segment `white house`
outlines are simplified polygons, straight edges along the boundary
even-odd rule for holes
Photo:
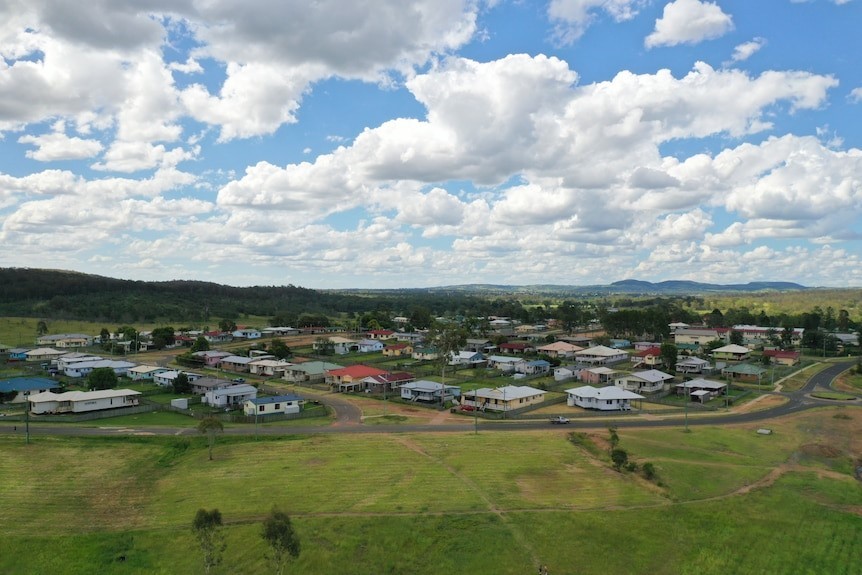
[[[141,380],[153,380],[154,376],[164,372],[169,371],[167,368],[148,365],[139,365],[128,369],[127,376],[136,381]]]
[[[84,392],[80,391],[73,391],[57,394],[49,391],[29,396],[30,411],[35,414],[54,413],[77,413],[133,406],[138,405],[137,397],[141,392],[127,389],[110,389]]]
[[[248,384],[238,384],[226,387],[213,389],[206,392],[202,399],[202,403],[208,404],[214,407],[234,407],[238,405],[242,405],[247,400],[256,398],[257,394],[257,388]]]
[[[249,367],[250,373],[260,375],[282,377],[284,374],[286,369],[291,363],[285,360],[279,359],[257,359],[248,363]]]
[[[382,341],[375,339],[363,339],[355,343],[356,348],[358,352],[363,353],[379,352],[384,349],[385,345]]]
[[[583,350],[585,348],[563,341],[555,341],[555,342],[536,348],[539,353],[545,354],[553,358],[572,358],[576,352]]]
[[[43,361],[57,358],[68,352],[51,348],[37,348],[26,352],[25,356],[27,361]]]
[[[487,357],[488,367],[495,368],[505,373],[510,373],[518,371],[519,365],[524,364],[525,360],[521,357],[505,356],[492,355]]]
[[[355,349],[356,341],[340,336],[332,336],[326,339],[328,339],[329,344],[331,344],[333,353],[337,355],[342,355],[350,353],[351,350]],[[319,350],[323,348],[323,344],[316,341],[313,344],[313,350]]]
[[[295,414],[300,412],[301,406],[303,399],[296,395],[285,395],[246,399],[243,404],[243,410],[245,415],[252,416],[257,415],[262,416],[276,414]]]
[[[63,355],[54,360],[53,361],[59,371],[65,371],[71,365],[75,363],[89,361],[96,361],[104,359],[103,357],[81,352],[71,352]]]
[[[599,345],[575,352],[574,357],[577,362],[592,365],[608,365],[625,361],[629,358],[628,353],[624,351],[605,346]]]
[[[125,361],[103,360],[90,361],[77,362],[70,365],[64,370],[64,374],[69,377],[76,378],[86,377],[89,373],[98,368],[111,368],[117,376],[122,376],[126,375],[129,369],[133,368],[137,364]]]
[[[258,339],[262,337],[262,334],[259,330],[251,328],[242,328],[234,331],[230,334],[235,338],[250,339]]]
[[[450,355],[449,365],[467,365],[474,366],[484,364],[486,360],[482,352],[466,350],[464,351],[452,352]]]
[[[578,376],[580,371],[580,368],[570,365],[562,365],[554,368],[554,377],[555,381],[561,381],[574,378]]]
[[[632,392],[649,393],[653,393],[664,389],[665,383],[673,380],[675,376],[653,369],[623,375],[616,377],[614,381],[615,386]]]
[[[708,361],[694,356],[683,358],[678,360],[676,364],[676,371],[683,373],[702,373],[710,369],[710,365]]]
[[[400,385],[401,398],[409,401],[440,402],[441,394],[443,395],[443,400],[446,401],[459,397],[461,393],[460,387],[448,385],[426,380],[417,380]]]
[[[544,402],[545,391],[527,386],[516,386],[508,385],[494,389],[482,388],[465,392],[461,401],[462,405],[470,406],[476,409],[496,411],[509,411]]]
[[[635,399],[643,399],[643,396],[615,386],[610,386],[598,388],[588,385],[566,390],[567,396],[567,404],[570,406],[576,406],[589,409],[595,409],[604,411],[619,410],[631,410],[630,400]]]
[[[204,377],[202,375],[190,372],[183,372],[176,370],[169,370],[154,374],[153,380],[156,384],[167,387],[173,385],[173,381],[178,377],[180,373],[185,373],[189,381],[192,382]]]
[[[692,400],[696,400],[703,403],[723,393],[727,386],[725,383],[700,378],[674,385],[678,395],[688,395]]]
[[[249,372],[250,369],[249,364],[255,359],[251,357],[232,355],[221,359],[221,369],[242,373]]]
[[[526,361],[516,367],[517,372],[529,375],[537,375],[549,373],[551,365],[547,360],[533,360],[531,361]]]
[[[8,403],[23,403],[30,395],[34,395],[49,391],[59,387],[58,383],[51,379],[40,377],[17,377],[11,379],[0,381],[0,393],[10,393],[15,392],[16,394]]]

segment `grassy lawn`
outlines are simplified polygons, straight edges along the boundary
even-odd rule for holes
[[[818,364],[812,364],[788,377],[781,382],[782,390],[787,392],[801,389],[808,381],[814,375],[830,367],[829,363],[820,363]]]
[[[0,435],[0,513],[5,535],[0,540],[0,573],[116,574],[201,572],[200,554],[189,525],[197,508],[218,508],[224,516],[228,549],[217,573],[269,573],[259,522],[274,504],[290,514],[302,542],[302,554],[287,572],[364,574],[373,573],[516,575],[533,572],[537,563],[547,564],[551,573],[618,574],[834,573],[848,575],[862,571],[858,509],[862,506],[862,491],[851,473],[854,459],[862,449],[862,410],[846,406],[809,411],[768,424],[774,435],[758,436],[756,426],[698,427],[688,434],[679,429],[620,429],[620,444],[637,463],[654,463],[660,484],[646,481],[640,474],[613,471],[607,457],[607,430],[589,433],[590,450],[570,443],[568,428],[525,432],[359,434],[269,437],[220,437],[215,446],[215,461],[209,461],[203,436],[74,438],[37,436],[29,447],[16,437]]]
[[[811,394],[811,396],[822,399],[839,400],[855,400],[857,396],[844,393],[837,392],[823,391],[818,391]]]

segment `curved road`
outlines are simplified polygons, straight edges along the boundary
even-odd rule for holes
[[[473,421],[460,424],[432,425],[385,425],[361,426],[361,410],[350,402],[332,394],[303,393],[308,399],[320,401],[333,409],[336,415],[336,423],[327,427],[310,426],[294,427],[262,427],[246,426],[225,428],[224,433],[228,435],[280,435],[346,433],[462,432],[475,430]],[[837,404],[833,401],[812,398],[810,394],[818,388],[827,389],[836,376],[853,366],[854,362],[845,362],[832,365],[811,377],[804,387],[797,391],[773,394],[788,397],[788,402],[772,408],[753,412],[688,418],[688,426],[752,423],[784,416],[817,407]],[[197,433],[195,427],[183,427],[179,428],[160,426],[134,427],[84,427],[65,424],[48,424],[39,422],[30,424],[31,435],[57,435],[78,436],[111,435],[193,435]],[[635,416],[627,419],[608,419],[572,420],[568,428],[578,429],[603,428],[611,423],[618,427],[676,427],[684,425],[684,418],[679,417],[651,420],[646,420]],[[484,431],[548,429],[547,421],[533,421],[482,422],[479,428]],[[17,425],[17,434],[23,433],[23,422],[0,424],[0,433],[15,433],[12,425]]]

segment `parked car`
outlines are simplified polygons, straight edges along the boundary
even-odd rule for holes
[[[561,416],[558,416],[550,418],[550,423],[553,424],[567,424],[571,422],[568,418]]]
[[[243,378],[235,378],[231,380],[236,383],[244,383],[247,381]]]

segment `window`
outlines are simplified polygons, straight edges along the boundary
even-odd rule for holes
[[[280,409],[280,404],[276,403],[274,406],[275,411]]]
[[[258,411],[261,412],[265,411],[265,405],[259,405],[258,407]]]

